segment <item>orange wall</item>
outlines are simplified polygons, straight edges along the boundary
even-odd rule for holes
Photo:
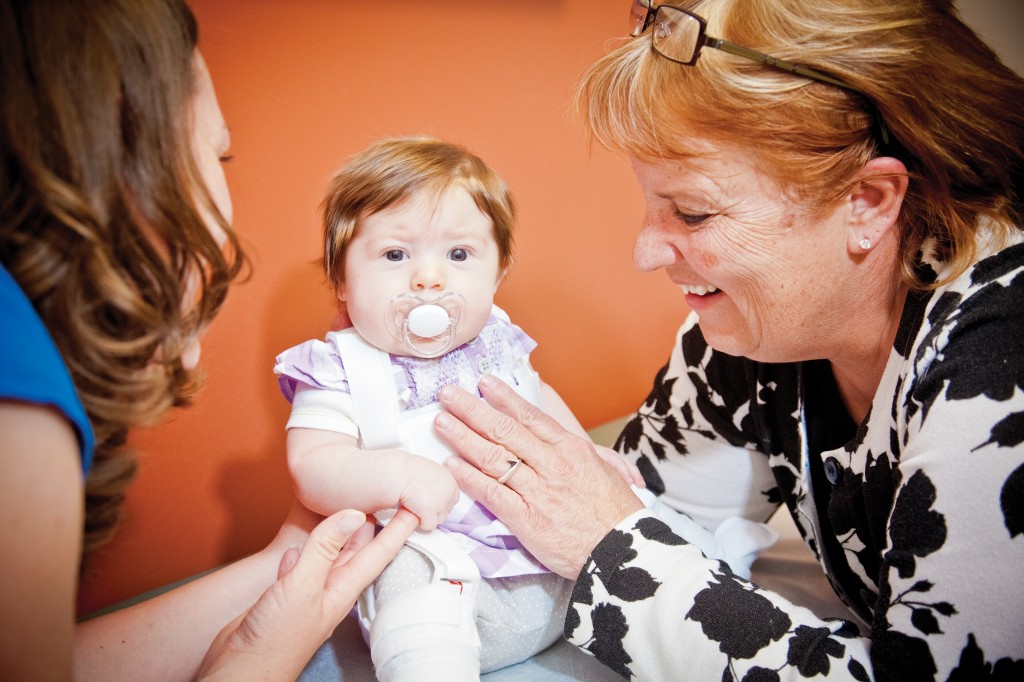
[[[338,0],[192,0],[201,28],[201,45],[232,132],[234,159],[226,169],[235,204],[235,223],[254,253],[255,276],[235,290],[203,345],[208,384],[195,405],[133,439],[143,456],[141,473],[126,502],[127,521],[117,539],[97,556],[85,573],[79,609],[88,612],[252,552],[272,538],[292,495],[284,461],[284,429],[289,407],[278,394],[272,372],[273,359],[282,349],[322,334],[334,311],[315,264],[319,245],[317,206],[330,173],[348,156],[379,137],[417,133],[437,134],[469,146],[491,164],[510,183],[522,209],[516,263],[497,300],[539,343],[534,364],[589,428],[632,410],[643,400],[653,375],[668,356],[674,330],[686,314],[681,297],[662,274],[637,274],[630,263],[632,240],[641,217],[641,201],[626,162],[599,148],[589,150],[581,126],[569,117],[568,103],[575,79],[624,29],[628,5],[624,0],[390,0],[381,3]]]
[[[191,0],[201,26],[203,50],[233,135],[235,157],[227,171],[235,203],[236,226],[249,242],[256,266],[252,280],[236,289],[203,346],[210,381],[195,405],[133,439],[144,456],[138,481],[129,492],[123,531],[92,563],[84,577],[79,609],[83,614],[258,550],[275,531],[291,498],[283,447],[288,405],[277,393],[271,369],[276,352],[322,334],[334,311],[315,265],[319,240],[316,209],[329,174],[347,157],[381,136],[432,133],[465,144],[483,156],[513,186],[522,211],[516,263],[497,300],[540,343],[533,362],[589,428],[634,409],[644,397],[654,374],[667,357],[674,330],[686,314],[681,297],[663,275],[635,273],[630,262],[632,239],[640,220],[641,202],[626,162],[598,148],[589,153],[581,127],[569,118],[567,105],[576,77],[624,30],[627,0],[407,0]],[[1019,72],[1024,68],[1024,51],[1013,35],[1024,5],[996,0],[961,0],[960,10]]]

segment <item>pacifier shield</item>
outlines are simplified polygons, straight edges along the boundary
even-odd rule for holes
[[[389,331],[402,341],[408,351],[415,356],[426,358],[438,357],[453,347],[465,302],[462,296],[454,292],[449,292],[430,300],[414,294],[400,294],[391,300],[386,315],[386,323]]]

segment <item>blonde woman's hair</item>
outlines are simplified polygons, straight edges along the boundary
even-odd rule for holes
[[[709,0],[673,3],[706,18],[710,35],[830,74],[852,85],[865,96],[787,73],[707,47],[694,66],[682,66],[654,53],[649,31],[610,52],[583,75],[576,92],[575,109],[586,122],[594,140],[610,148],[640,158],[684,158],[699,155],[690,140],[702,138],[750,150],[765,172],[813,211],[835,205],[851,188],[850,179],[872,156],[889,155],[902,159],[909,171],[910,184],[899,220],[903,281],[914,290],[936,286],[934,273],[917,271],[916,264],[924,240],[934,238],[941,258],[950,262],[949,280],[965,270],[975,259],[978,225],[988,224],[1005,237],[1024,224],[1024,83],[960,20],[950,0]],[[880,147],[873,106],[881,113],[894,141],[888,148]]]
[[[336,291],[343,285],[347,249],[357,230],[360,220],[393,206],[399,206],[421,190],[433,198],[439,197],[450,188],[458,186],[467,190],[479,210],[492,221],[495,239],[499,250],[499,266],[502,270],[511,265],[516,211],[512,195],[505,182],[477,156],[460,145],[427,136],[382,139],[354,156],[333,177],[321,206],[323,217],[323,267],[332,288]]]
[[[192,152],[191,102],[195,83],[197,28],[192,12],[180,0],[109,0],[97,3],[19,2],[0,5],[0,259],[34,306],[62,354],[96,435],[94,462],[85,483],[84,553],[107,541],[116,526],[126,486],[136,468],[135,458],[123,448],[130,427],[152,424],[172,406],[185,404],[198,386],[197,378],[182,367],[181,356],[188,341],[213,319],[245,261],[237,239],[216,208],[203,183]],[[218,220],[228,237],[227,254],[222,252],[203,217],[204,210]],[[199,280],[194,297],[189,281]]]

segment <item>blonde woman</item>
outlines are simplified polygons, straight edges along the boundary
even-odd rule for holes
[[[566,637],[629,679],[961,679],[1019,675],[1024,665],[1024,596],[1017,577],[1024,553],[1024,83],[958,17],[950,0],[705,0],[628,6],[630,38],[585,73],[577,102],[596,140],[628,157],[647,202],[633,257],[638,269],[666,271],[692,310],[649,397],[617,441],[667,503],[713,528],[733,513],[761,522],[784,505],[851,613],[845,620],[824,620],[708,559],[639,507],[620,481],[598,469],[591,449],[493,381],[480,383],[487,405],[454,388],[442,393],[438,432],[462,456],[448,461],[461,486],[494,511],[542,562],[577,583],[564,628]],[[512,481],[497,482],[510,454],[523,461]]]

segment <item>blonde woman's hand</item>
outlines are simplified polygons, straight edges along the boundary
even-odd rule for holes
[[[641,488],[645,488],[646,484],[636,464],[617,451],[605,446],[595,444],[594,446],[597,453],[602,459],[612,467],[627,484]]]
[[[285,552],[280,563],[278,579],[251,608],[223,628],[209,649],[198,676],[201,680],[292,680],[297,677],[313,654],[351,609],[362,590],[380,574],[419,523],[418,517],[401,508],[389,524],[374,537],[374,527],[361,512],[346,509],[326,518],[313,529],[301,550],[292,548]]]
[[[478,500],[505,523],[530,552],[547,567],[566,578],[575,579],[593,548],[617,523],[644,505],[616,470],[599,456],[592,441],[573,434],[520,396],[501,380],[486,375],[479,384],[484,401],[452,385],[441,392],[441,401],[446,410],[435,419],[435,430],[456,454],[445,462],[463,490]],[[497,482],[517,458],[523,461],[503,484]]]

